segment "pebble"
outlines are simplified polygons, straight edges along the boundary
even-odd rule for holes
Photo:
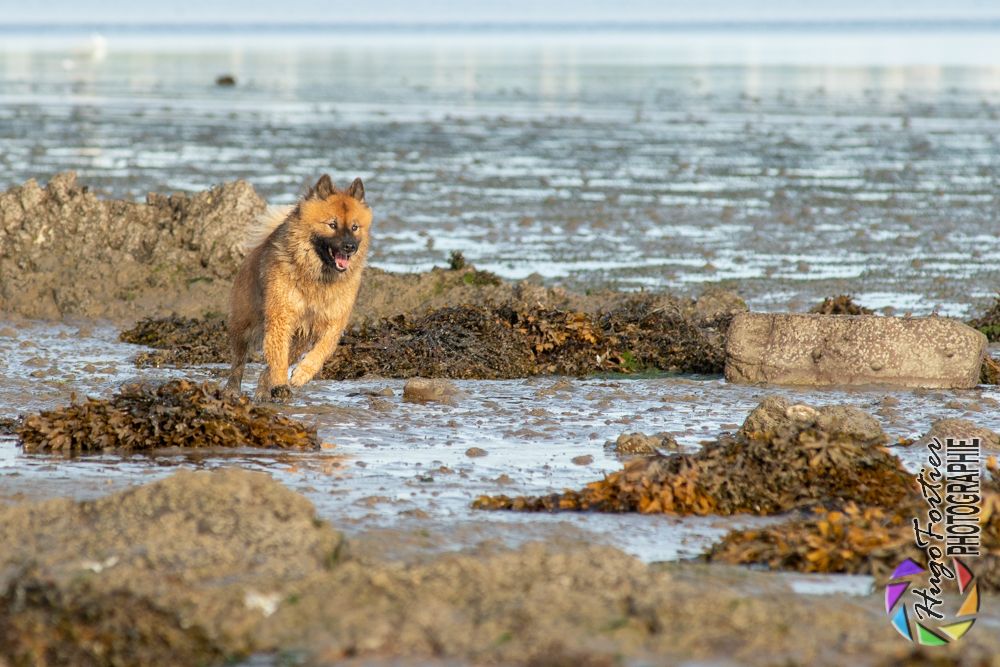
[[[403,400],[407,402],[436,402],[449,403],[458,393],[456,386],[448,380],[438,379],[412,378],[405,383],[403,393]]]

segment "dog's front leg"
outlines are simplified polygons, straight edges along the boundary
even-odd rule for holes
[[[259,383],[258,390],[255,395],[258,400],[271,400],[284,401],[291,397],[291,391],[288,385],[288,374],[289,352],[293,329],[288,318],[276,317],[266,318],[263,345],[263,352],[267,368],[265,372],[267,376],[267,381]]]
[[[338,344],[345,324],[338,323],[334,326],[329,327],[317,341],[313,347],[297,365],[291,376],[291,386],[300,387],[310,381],[322,367],[327,358],[332,354]]]

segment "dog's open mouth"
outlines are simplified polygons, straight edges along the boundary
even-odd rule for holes
[[[341,272],[346,271],[349,267],[351,259],[349,255],[331,249],[330,252],[333,256],[335,266],[337,270]]]

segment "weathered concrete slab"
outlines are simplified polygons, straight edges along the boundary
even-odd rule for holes
[[[977,385],[988,341],[983,334],[955,320],[939,317],[898,318],[866,315],[844,316],[800,314],[742,313],[735,316],[729,330],[726,351],[725,376],[729,382],[751,384],[828,385],[857,384],[890,384],[911,387],[940,388],[969,388]]]

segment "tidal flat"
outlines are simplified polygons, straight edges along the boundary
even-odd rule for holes
[[[128,663],[326,664],[349,659],[365,665],[402,658],[417,664],[645,664],[667,660],[703,664],[995,664],[1000,615],[987,598],[971,635],[934,658],[897,637],[881,607],[881,574],[863,566],[813,573],[705,562],[705,554],[756,529],[797,544],[826,519],[805,506],[777,514],[486,511],[472,508],[479,497],[545,497],[596,483],[629,465],[614,445],[624,433],[663,434],[661,455],[698,453],[706,442],[736,433],[761,401],[851,406],[871,415],[903,469],[916,474],[926,455],[918,439],[941,419],[965,419],[990,432],[1000,431],[1000,389],[989,383],[970,390],[757,387],[727,384],[717,369],[670,368],[676,349],[641,368],[623,354],[587,372],[540,372],[539,351],[504,379],[449,379],[448,401],[405,401],[406,376],[357,372],[313,381],[277,411],[316,431],[318,450],[162,447],[148,452],[26,453],[16,434],[21,418],[91,399],[106,402],[131,383],[218,382],[226,372],[208,335],[194,357],[120,340],[138,321],[176,314],[217,325],[242,242],[240,225],[266,204],[289,203],[323,170],[342,183],[362,175],[376,215],[370,281],[359,304],[352,349],[429,328],[418,316],[453,307],[555,308],[561,326],[617,336],[617,321],[600,330],[602,313],[637,297],[673,307],[707,359],[721,345],[725,327],[711,317],[735,309],[803,312],[840,293],[881,314],[977,317],[1000,288],[998,213],[1000,87],[983,55],[936,67],[921,61],[919,39],[891,60],[814,62],[791,36],[766,35],[762,62],[735,65],[727,46],[700,63],[667,39],[503,40],[357,38],[340,43],[252,34],[226,41],[110,38],[107,54],[9,43],[0,53],[0,259],[0,532],[6,545],[0,604],[0,664],[114,659]],[[403,314],[413,320],[369,339],[359,332]],[[457,250],[470,267],[448,268]],[[871,515],[865,529],[891,518]],[[214,85],[226,73],[236,85]]]

